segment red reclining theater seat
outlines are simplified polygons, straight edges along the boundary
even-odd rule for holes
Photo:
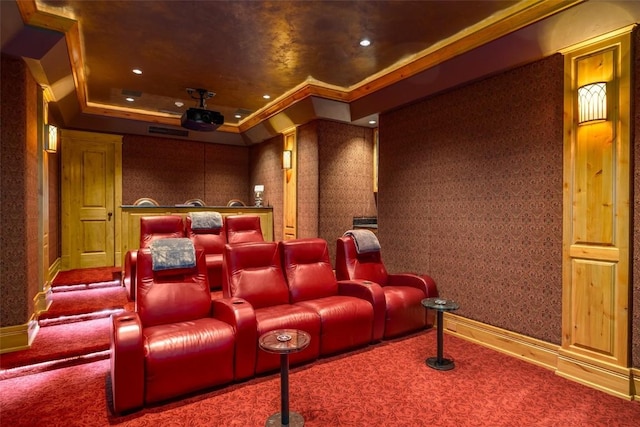
[[[381,286],[384,293],[386,305],[386,318],[384,330],[384,338],[390,338],[422,329],[433,324],[433,313],[429,313],[421,304],[422,299],[438,296],[435,282],[430,276],[424,275],[420,276],[413,274],[389,274],[383,264],[378,240],[374,233],[369,230],[351,230],[337,240],[336,257],[336,275],[339,280],[354,279],[363,279],[377,283]],[[355,245],[359,240],[361,245]]]
[[[201,248],[204,250],[208,274],[208,280],[211,291],[221,290],[222,286],[222,273],[223,253],[226,242],[226,237],[223,218],[219,212],[190,212],[185,219],[185,224],[186,236],[192,240],[196,248]]]
[[[231,215],[225,217],[225,226],[227,237],[227,243],[233,244],[237,243],[254,242],[260,242],[265,240],[261,228],[260,217],[255,215]]]
[[[362,346],[381,339],[384,325],[384,296],[378,284],[362,281],[337,281],[330,262],[328,246],[326,240],[319,238],[307,238],[279,242],[280,246],[283,268],[289,289],[291,303],[311,309],[319,314],[321,321],[320,352],[323,356]]]
[[[113,410],[118,413],[139,408],[145,405],[234,381],[235,334],[232,326],[212,316],[212,307],[203,250],[194,250],[193,242],[186,238],[174,239],[159,239],[148,248],[139,249],[137,256],[137,293],[135,312],[123,312],[111,317],[111,379]]]
[[[181,217],[174,215],[165,215],[161,216],[140,217],[140,241],[139,248],[146,248],[155,240],[163,238],[175,238],[184,237],[184,225]],[[131,301],[135,301],[136,286],[136,272],[137,250],[131,250],[126,253],[124,265],[123,282]]]
[[[302,351],[290,355],[290,364],[297,364],[314,360],[319,357],[320,318],[314,310],[289,303],[289,292],[282,271],[277,242],[255,242],[253,243],[227,244],[225,248],[223,270],[223,294],[225,299],[215,301],[214,304],[231,304],[230,310],[235,310],[234,320],[228,320],[239,324],[236,328],[238,347],[243,359],[236,367],[236,378],[247,378],[256,374],[278,369],[280,365],[279,355],[259,350],[258,339],[262,334],[272,330],[287,328],[300,329],[309,333],[311,337],[310,345]]]

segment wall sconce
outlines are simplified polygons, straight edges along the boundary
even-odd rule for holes
[[[282,154],[282,167],[284,170],[288,170],[292,169],[292,151],[290,150],[284,150]]]
[[[596,121],[602,121],[607,119],[607,107],[606,86],[606,82],[597,82],[581,86],[578,89],[578,102],[579,124]]]
[[[57,127],[53,125],[47,124],[45,127],[45,135],[44,148],[46,152],[53,153],[57,153],[58,139],[58,131]]]
[[[255,185],[254,188],[254,195],[255,207],[262,207],[263,195],[264,189],[264,185]]]

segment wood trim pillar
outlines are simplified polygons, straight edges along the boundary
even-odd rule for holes
[[[630,334],[629,297],[630,281],[630,157],[631,149],[630,130],[631,32],[632,26],[617,32],[600,37],[564,51],[565,57],[563,217],[563,276],[562,341],[558,359],[558,374],[614,395],[628,399],[632,394],[632,378],[629,362]],[[579,123],[577,88],[594,82],[606,82],[607,115],[605,120]]]

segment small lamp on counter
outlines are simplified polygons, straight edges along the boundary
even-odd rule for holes
[[[263,203],[262,205],[263,199],[264,185],[255,185],[254,188],[254,195],[255,207],[263,207]]]

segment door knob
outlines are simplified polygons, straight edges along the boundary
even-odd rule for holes
[[[108,212],[108,221],[111,221],[111,218],[113,214],[112,212]]]

